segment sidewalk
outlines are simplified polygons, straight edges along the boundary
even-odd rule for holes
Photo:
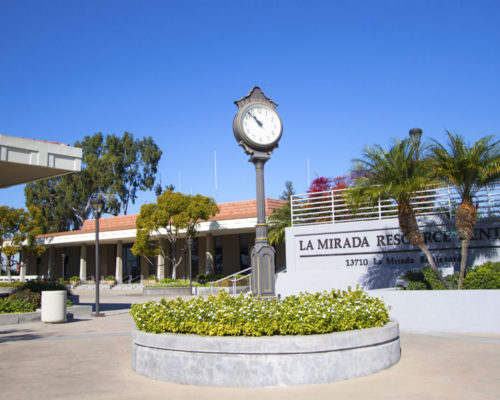
[[[105,312],[105,317],[58,324],[28,323],[0,327],[0,399],[185,399],[250,400],[332,399],[500,399],[500,335],[469,335],[438,333],[418,334],[403,332],[401,336],[402,356],[401,361],[391,368],[370,376],[324,385],[258,389],[213,388],[188,386],[156,381],[136,374],[130,367],[130,332],[134,323],[128,313],[129,304],[151,300],[133,292],[116,294],[101,292],[101,310]],[[93,303],[93,292],[80,292],[80,303]]]

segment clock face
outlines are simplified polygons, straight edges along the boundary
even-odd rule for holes
[[[258,146],[264,147],[275,143],[280,137],[282,130],[282,125],[281,120],[277,113],[271,108],[265,105],[257,104],[248,107],[243,113],[241,117],[241,123],[242,131],[249,141]]]

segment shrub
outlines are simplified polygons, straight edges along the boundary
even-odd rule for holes
[[[28,302],[32,305],[34,309],[39,308],[40,308],[41,304],[41,298],[40,293],[34,292],[29,289],[19,289],[14,292],[8,296],[8,299],[12,301],[18,300],[22,300]]]
[[[114,281],[117,279],[112,275],[108,276],[103,280],[108,281]]]
[[[485,264],[471,268],[467,273],[464,279],[463,286],[466,289],[500,289],[500,262],[487,262]]]
[[[179,279],[170,279],[166,278],[168,279],[162,279],[160,282],[146,285],[146,287],[188,287],[190,286],[190,282],[189,280]],[[194,281],[192,281],[192,286],[201,286],[198,282]]]
[[[222,291],[218,296],[198,297],[188,300],[177,299],[168,301],[165,299],[133,305],[131,311],[137,328],[146,332],[157,333],[167,332],[217,336],[309,335],[382,326],[389,321],[388,311],[380,299],[369,297],[363,290],[335,291],[286,297],[283,301],[275,299],[266,301],[262,299],[242,295],[233,297]]]
[[[16,289],[16,291],[26,289],[28,289],[33,292],[40,293],[43,291],[66,290],[68,295],[72,294],[67,287],[61,283],[55,282],[32,281],[29,281],[24,283]]]
[[[408,282],[407,290],[442,290],[447,289],[442,283],[436,276],[430,267],[426,267],[419,270],[411,270],[407,272],[400,278]],[[458,272],[457,272],[444,278],[449,282],[450,288],[456,288],[458,279]]]
[[[463,289],[500,289],[500,262],[490,262],[481,265],[467,268],[463,284]],[[445,289],[444,285],[437,279],[430,268],[427,267],[417,271],[415,270],[408,271],[402,278],[409,283],[407,290],[438,290]],[[455,273],[444,278],[449,282],[451,289],[456,289],[458,285],[458,278],[459,272]]]
[[[72,282],[80,282],[80,280],[79,276],[73,276],[69,278],[69,281]]]
[[[194,278],[198,281],[215,281],[221,279],[227,275],[223,274],[216,274],[212,275],[206,274],[201,273],[203,274],[199,274]]]
[[[23,299],[19,299],[11,300],[10,298],[0,299],[0,314],[11,313],[16,313],[31,312],[36,310],[30,302]]]
[[[0,282],[0,287],[21,287],[23,284],[23,282],[17,281],[13,281],[11,282]]]
[[[146,278],[148,280],[158,280],[157,276],[155,275],[151,275]]]

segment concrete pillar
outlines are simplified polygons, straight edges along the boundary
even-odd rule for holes
[[[209,275],[213,275],[214,273],[214,256],[213,239],[213,235],[209,233],[207,233],[206,240],[206,247],[205,268],[205,274]]]
[[[156,274],[158,279],[160,280],[165,279],[165,258],[162,254],[158,254],[157,257],[157,270]],[[160,239],[160,247],[161,245],[163,251],[165,251],[165,239]]]
[[[79,276],[81,281],[85,282],[87,278],[87,245],[85,244],[81,244],[80,259],[80,271]]]
[[[121,240],[117,241],[116,250],[116,258],[115,273],[115,277],[118,283],[118,284],[122,284],[123,278],[123,244]]]

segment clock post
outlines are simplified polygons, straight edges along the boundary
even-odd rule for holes
[[[255,165],[256,179],[257,217],[255,244],[250,251],[252,273],[251,280],[251,288],[254,295],[265,298],[275,298],[275,251],[269,244],[267,235],[268,231],[266,221],[264,179],[264,165],[271,158],[271,154],[277,146],[282,133],[282,122],[275,109],[277,105],[263,94],[260,88],[254,87],[247,96],[235,102],[239,109],[233,121],[233,132],[238,143],[250,157],[249,161]]]

